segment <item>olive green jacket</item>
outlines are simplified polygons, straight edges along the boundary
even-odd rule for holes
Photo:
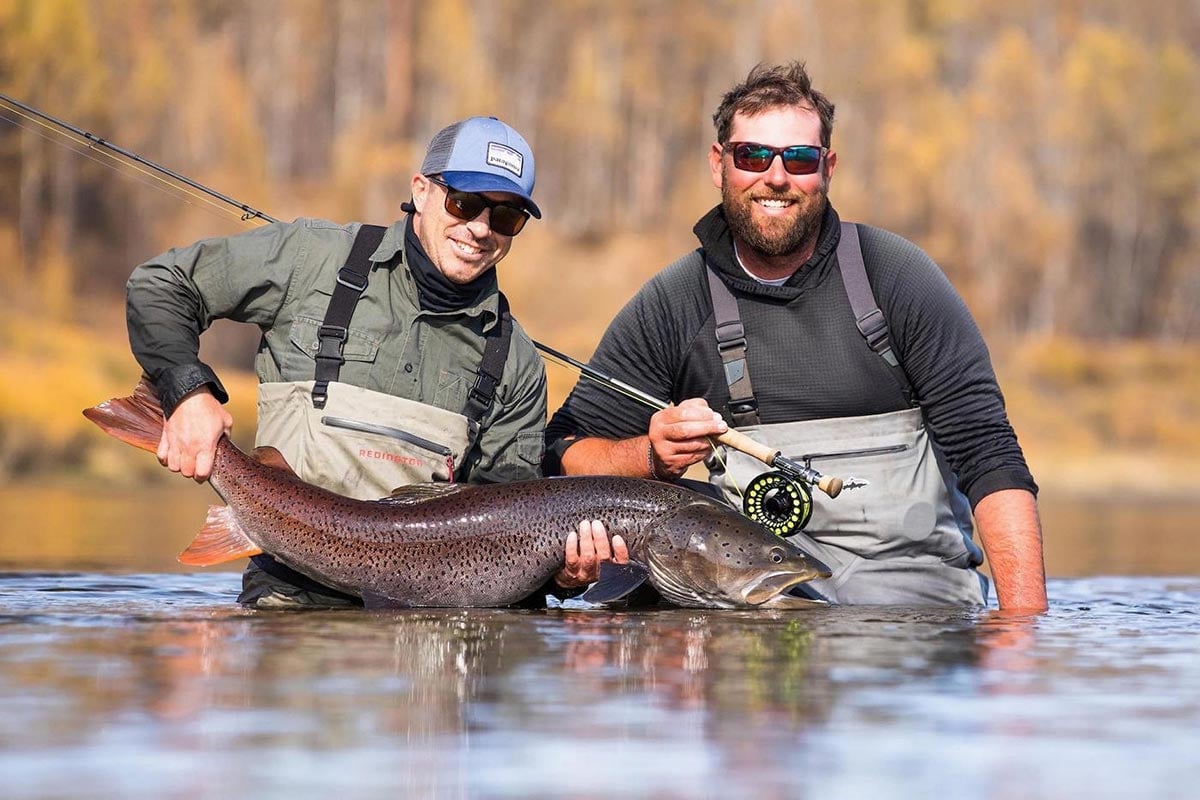
[[[137,267],[127,282],[127,321],[133,353],[155,385],[168,416],[185,394],[207,383],[222,403],[229,398],[215,373],[199,359],[199,334],[220,317],[257,325],[263,333],[254,365],[260,382],[313,380],[320,324],[360,223],[341,225],[319,219],[299,219],[291,223],[274,223],[236,236],[210,239],[169,251]],[[461,413],[482,359],[485,332],[498,322],[498,293],[494,281],[468,309],[447,313],[421,311],[415,282],[404,261],[405,218],[390,225],[374,255],[368,286],[358,303],[348,333],[339,381]],[[492,408],[482,422],[479,444],[457,477],[472,482],[503,482],[540,477],[546,409],[545,369],[528,335],[514,322],[510,350]]]

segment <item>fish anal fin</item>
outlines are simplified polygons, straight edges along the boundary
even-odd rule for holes
[[[413,608],[412,603],[401,601],[386,595],[380,594],[370,589],[364,589],[361,596],[366,609],[371,610],[405,608]]]
[[[255,448],[249,455],[261,464],[295,475],[294,471],[282,453],[276,448],[269,446],[261,446]]]
[[[264,552],[248,538],[237,521],[230,506],[209,506],[205,524],[193,541],[177,558],[180,563],[195,566],[209,566],[259,554]]]
[[[645,582],[650,574],[648,568],[636,562],[620,563],[608,561],[601,563],[598,581],[582,594],[580,599],[592,603],[609,603],[625,598]]]

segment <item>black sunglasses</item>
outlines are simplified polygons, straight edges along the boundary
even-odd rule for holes
[[[525,209],[502,201],[493,201],[480,194],[460,191],[452,188],[440,178],[433,176],[427,176],[430,181],[444,188],[446,193],[444,207],[447,213],[459,220],[470,221],[476,218],[486,209],[491,210],[489,226],[496,233],[506,236],[515,236],[522,230],[530,215]]]
[[[828,148],[822,146],[806,145],[797,145],[781,148],[750,142],[730,142],[724,145],[724,151],[732,152],[734,166],[741,170],[758,173],[768,171],[776,156],[781,156],[784,168],[787,173],[794,175],[806,175],[816,173]]]

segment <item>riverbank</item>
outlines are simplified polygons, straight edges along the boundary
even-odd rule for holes
[[[1040,338],[993,347],[993,356],[1013,423],[1043,492],[1102,499],[1120,492],[1146,498],[1200,499],[1200,351],[1193,347],[1152,345],[1141,342],[1099,344]],[[124,486],[170,478],[150,456],[103,436],[81,415],[81,410],[113,396],[127,394],[138,380],[139,370],[129,353],[122,318],[110,309],[85,322],[47,324],[18,307],[0,319],[0,390],[0,482],[83,479]],[[245,362],[240,369],[205,355],[217,367],[230,393],[236,440],[243,447],[253,446],[256,383]],[[557,408],[573,384],[573,376],[552,365],[550,409]]]
[[[1033,339],[994,349],[994,363],[1004,391],[1010,417],[1041,488],[1072,496],[1103,498],[1120,492],[1147,498],[1200,500],[1200,350],[1190,345],[1159,345],[1143,342],[1085,342],[1056,339]]]

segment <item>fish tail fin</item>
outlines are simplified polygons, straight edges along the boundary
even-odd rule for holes
[[[138,383],[132,396],[111,399],[83,411],[84,416],[110,435],[133,446],[152,452],[156,452],[161,438],[164,424],[161,405],[149,384],[144,379]]]
[[[205,524],[193,541],[178,557],[179,563],[195,566],[209,566],[259,554],[264,552],[248,538],[228,506],[214,506],[209,507]]]

